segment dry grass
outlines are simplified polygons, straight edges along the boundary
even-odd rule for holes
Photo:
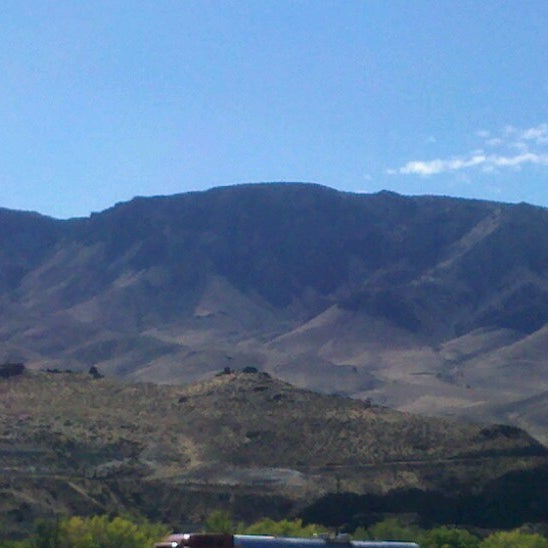
[[[193,516],[214,504],[212,496],[247,496],[247,512],[268,512],[283,499],[300,505],[336,489],[362,493],[409,487],[441,490],[456,485],[464,492],[512,470],[530,468],[547,462],[546,450],[521,430],[509,428],[491,428],[402,413],[340,396],[328,396],[296,388],[262,373],[220,375],[204,382],[183,386],[120,383],[109,379],[94,380],[88,375],[63,373],[55,374],[25,372],[22,376],[0,380],[0,490],[4,495],[0,509],[6,513],[21,512],[32,517],[54,513],[106,511],[139,511],[151,517],[164,519],[183,507]]]

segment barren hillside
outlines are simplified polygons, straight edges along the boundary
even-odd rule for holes
[[[342,492],[383,497],[395,490],[417,490],[442,496],[473,496],[512,474],[541,473],[548,465],[548,450],[523,431],[509,426],[472,425],[402,413],[341,396],[328,396],[297,388],[260,372],[222,374],[204,382],[182,386],[125,384],[75,373],[25,373],[0,380],[0,509],[8,528],[27,528],[34,518],[51,514],[137,511],[157,520],[178,524],[199,520],[214,507],[229,508],[241,519],[298,514],[323,497]],[[529,497],[527,481],[513,495]]]
[[[33,214],[4,210],[0,211],[0,320],[1,355],[4,361],[22,361],[34,369],[55,368],[85,371],[94,364],[109,376],[164,383],[200,380],[225,367],[257,366],[299,386],[364,398],[404,410],[432,414],[513,421],[517,414],[504,411],[510,406],[548,391],[546,346],[548,310],[548,214],[543,208],[440,197],[406,197],[387,192],[370,195],[350,194],[311,184],[267,184],[236,186],[165,197],[138,198],[87,218],[59,221]],[[542,440],[548,440],[548,435],[538,413],[531,409],[528,424]]]

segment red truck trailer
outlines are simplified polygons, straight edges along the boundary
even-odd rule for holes
[[[358,541],[350,540],[348,536],[342,535],[335,537],[292,538],[261,535],[200,534],[187,533],[185,534],[172,534],[162,541],[155,544],[154,548],[419,548],[419,545],[413,542],[387,541]]]

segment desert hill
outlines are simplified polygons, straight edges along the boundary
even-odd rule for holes
[[[545,442],[548,434],[531,399],[548,390],[546,347],[548,343],[548,211],[537,207],[441,197],[404,197],[387,191],[371,195],[345,193],[317,185],[280,183],[236,186],[163,197],[137,198],[86,218],[61,221],[29,213],[0,210],[0,336],[3,361],[24,361],[29,367],[86,370],[94,364],[109,376],[166,383],[195,381],[226,367],[256,366],[297,385],[333,393],[348,394],[412,412],[513,421],[512,403],[529,401],[528,426]]]
[[[512,498],[528,502],[522,507],[528,520],[548,519],[541,499],[530,494],[531,482],[545,493],[548,450],[520,429],[506,426],[468,424],[404,413],[341,396],[329,396],[293,387],[267,374],[249,368],[248,372],[226,373],[191,385],[123,384],[107,378],[98,379],[86,374],[58,372],[28,372],[0,379],[0,510],[7,531],[27,529],[35,518],[69,513],[140,512],[152,519],[180,525],[198,521],[213,508],[228,508],[240,519],[255,519],[263,515],[284,516],[308,511],[331,495],[370,496],[385,502],[386,511],[420,511],[415,506],[417,493],[440,498],[439,509],[458,508],[456,497],[486,497],[475,502],[479,524],[494,503],[486,494],[516,475],[521,478],[512,489]],[[405,490],[410,508],[394,507],[391,495]]]

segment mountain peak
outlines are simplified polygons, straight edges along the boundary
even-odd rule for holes
[[[140,197],[90,217],[63,222],[15,212],[0,212],[0,255],[3,259],[0,286],[4,361],[24,361],[31,367],[88,370],[93,364],[108,375],[163,382],[198,380],[225,368],[256,367],[300,386],[368,398],[375,402],[427,412],[467,414],[486,401],[499,402],[503,392],[511,403],[548,389],[543,372],[547,357],[539,350],[548,320],[548,217],[545,209],[442,197],[407,197],[385,191],[371,195],[342,192],[315,184],[274,182],[215,188],[207,191],[148,198]],[[502,419],[505,411],[493,411]],[[525,363],[529,374],[521,374]]]

